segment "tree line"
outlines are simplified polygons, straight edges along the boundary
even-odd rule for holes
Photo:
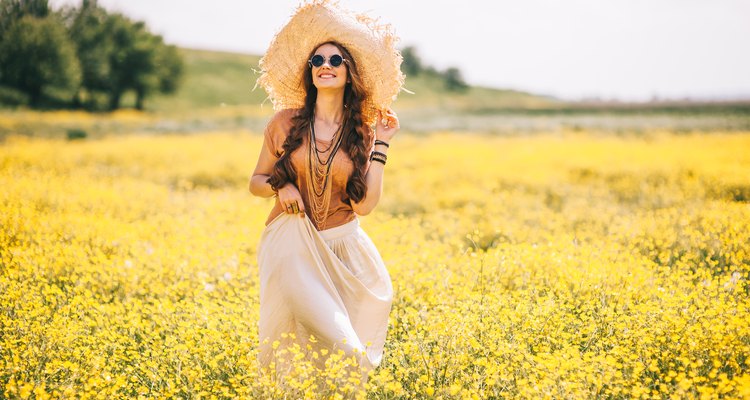
[[[83,0],[81,5],[52,10],[47,0],[0,0],[0,103],[8,105],[25,105],[33,108],[48,107],[68,107],[95,110],[115,110],[121,107],[122,99],[126,93],[135,93],[135,108],[143,110],[145,100],[156,93],[174,93],[183,74],[184,63],[175,46],[165,44],[163,38],[150,32],[144,22],[134,21],[119,13],[110,13],[98,5],[96,0]]]
[[[403,72],[408,76],[417,76],[421,74],[433,75],[442,79],[445,87],[448,91],[460,92],[468,89],[468,85],[465,81],[460,70],[456,67],[450,67],[443,71],[440,71],[431,66],[425,64],[417,53],[416,48],[412,46],[407,46],[400,50],[403,58],[401,67]]]

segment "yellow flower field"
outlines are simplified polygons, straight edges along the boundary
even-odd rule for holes
[[[391,271],[395,294],[383,364],[371,374],[364,397],[372,399],[607,398],[750,398],[750,133],[673,134],[658,131],[632,137],[592,132],[569,132],[513,138],[448,132],[425,135],[398,134],[390,148],[384,197],[376,212],[360,219]],[[218,132],[213,134],[109,137],[101,140],[65,141],[10,137],[0,147],[0,398],[21,399],[73,398],[109,399],[124,398],[342,398],[351,394],[358,380],[346,374],[346,360],[331,357],[328,370],[318,371],[294,348],[289,355],[300,358],[291,380],[283,384],[257,368],[258,281],[255,252],[271,202],[251,196],[246,186],[260,148],[261,135],[245,132]]]

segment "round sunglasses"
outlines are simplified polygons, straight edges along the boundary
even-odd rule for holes
[[[325,57],[321,55],[315,55],[307,62],[311,66],[317,67],[321,67],[325,62]],[[341,55],[335,54],[328,59],[330,65],[335,68],[338,67],[345,61]]]

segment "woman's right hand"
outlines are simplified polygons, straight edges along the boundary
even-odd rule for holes
[[[299,191],[293,183],[286,183],[285,185],[278,189],[278,198],[284,212],[291,214],[295,214],[299,213],[302,218],[305,214],[304,204]]]

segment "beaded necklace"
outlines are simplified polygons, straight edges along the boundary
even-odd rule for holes
[[[324,228],[330,204],[331,188],[329,184],[329,178],[334,157],[340,147],[344,135],[342,134],[343,123],[335,132],[328,147],[322,151],[318,149],[316,140],[313,116],[310,122],[310,133],[307,160],[310,177],[307,181],[307,187],[310,199],[311,214],[319,230]],[[320,159],[320,154],[328,151],[331,150],[325,161]]]

